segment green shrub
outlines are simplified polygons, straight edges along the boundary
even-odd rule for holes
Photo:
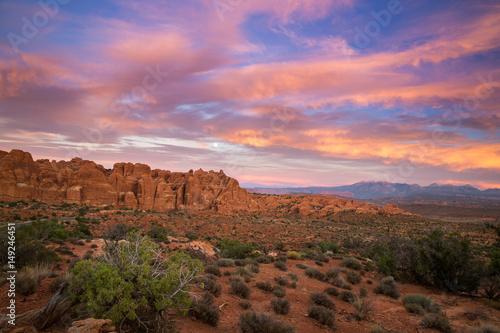
[[[236,240],[232,240],[225,238],[217,242],[216,245],[221,251],[221,254],[224,258],[243,259],[254,256],[254,254],[257,249],[257,244],[253,243],[241,243]]]
[[[53,229],[48,232],[48,237],[50,238],[57,239],[65,241],[68,237],[69,236],[69,232],[65,229],[61,228],[59,229]]]
[[[245,310],[247,310],[251,308],[252,307],[252,303],[250,301],[246,300],[241,300],[239,304],[240,304],[241,307]]]
[[[369,271],[370,271],[374,270],[373,263],[372,261],[368,261],[365,263],[364,270],[368,272]]]
[[[413,303],[407,303],[409,304],[404,304],[406,310],[410,313],[412,313],[417,315],[422,316],[426,314],[426,312],[422,307],[421,305]]]
[[[273,287],[273,295],[279,298],[282,298],[286,296],[286,292],[284,288],[278,285],[277,285]]]
[[[321,254],[323,253],[314,255],[314,258],[315,262],[326,263],[330,262],[329,261],[329,257],[325,254]]]
[[[390,248],[389,244],[381,242],[372,245],[371,249],[369,251],[369,257],[375,261],[378,271],[386,275],[395,275],[398,271],[396,260],[396,255],[394,250]]]
[[[315,268],[306,268],[305,273],[308,277],[313,278],[319,280],[323,280],[325,279],[325,275],[321,272]]]
[[[357,284],[361,282],[362,278],[359,274],[353,271],[349,271],[348,273],[347,271],[347,280],[352,284]]]
[[[482,279],[480,285],[485,295],[488,299],[493,300],[495,301],[500,299],[500,275],[495,275],[493,276],[489,275],[491,276],[487,276]]]
[[[395,299],[398,299],[400,295],[395,280],[394,282],[394,278],[389,276],[382,279],[379,285],[375,287],[374,292],[378,294],[383,294],[387,296],[391,297]]]
[[[258,282],[256,283],[256,287],[261,290],[268,292],[270,292],[274,289],[273,288],[270,282],[268,281],[264,282]]]
[[[500,333],[500,328],[494,325],[481,323],[479,326],[473,327],[470,328],[466,330],[466,333]]]
[[[330,251],[330,252],[334,253],[338,253],[339,249],[340,251],[340,246],[338,243],[334,242],[319,242],[317,245],[318,249],[323,253]]]
[[[214,300],[212,294],[205,294],[202,299],[195,299],[192,303],[188,313],[190,315],[206,324],[216,327],[219,321],[219,308],[214,304]]]
[[[280,277],[275,277],[276,284],[277,282],[278,284],[279,285],[283,286],[287,286],[291,283],[289,281],[286,277],[282,276],[278,276]]]
[[[256,263],[251,263],[246,266],[251,272],[255,273],[259,273],[260,271],[260,264]]]
[[[285,262],[280,260],[281,261],[277,261],[274,263],[274,267],[275,267],[281,270],[281,271],[285,271],[286,272],[288,270]]]
[[[356,299],[356,295],[351,291],[350,291],[345,290],[340,293],[340,299],[346,302],[350,303],[354,301]]]
[[[362,266],[358,260],[352,257],[347,257],[342,260],[340,264],[341,267],[345,267],[350,268],[356,270],[361,270]]]
[[[417,246],[419,255],[418,262],[420,266],[416,273],[419,281],[433,285],[439,288],[447,288],[453,291],[472,291],[477,290],[482,272],[482,268],[479,262],[474,259],[474,255],[469,240],[457,235],[453,235],[446,237],[442,231],[436,230],[429,236],[421,239],[417,242]]]
[[[423,295],[419,294],[410,294],[406,296],[405,296],[402,301],[405,306],[406,307],[410,305],[411,304],[415,304],[421,307],[424,311],[432,313],[439,313],[440,309],[433,300]],[[413,312],[414,313],[420,314],[417,312]],[[410,313],[411,311],[407,309]],[[413,309],[417,309],[415,308],[413,307]],[[419,311],[418,308],[417,311]]]
[[[153,239],[159,240],[160,241],[164,241],[168,239],[168,236],[172,236],[174,232],[171,228],[161,227],[157,225],[153,225],[149,230],[147,234],[147,235]]]
[[[362,320],[363,320],[372,314],[374,310],[371,299],[355,297],[353,301],[351,301],[351,303],[356,310],[355,316],[357,320],[361,321]]]
[[[234,275],[238,275],[245,278],[247,277],[249,278],[253,277],[253,273],[246,267],[239,267],[234,273]]]
[[[298,281],[299,279],[297,275],[293,273],[289,272],[291,273],[287,273],[287,277],[288,275],[292,281]]]
[[[452,331],[451,325],[447,319],[443,317],[441,317],[435,314],[431,314],[427,316],[421,321],[421,325],[425,328],[430,328],[439,330],[439,331],[447,333]]]
[[[258,264],[258,262],[254,260],[249,258],[244,258],[246,259],[236,259],[234,260],[235,266],[240,267],[246,266],[254,263],[257,264]]]
[[[333,269],[328,269],[326,273],[326,277],[333,280],[339,277],[341,270],[337,268]]]
[[[77,256],[76,256],[70,260],[69,261],[68,269],[73,269],[77,263],[81,261],[81,259]]]
[[[51,271],[49,266],[45,264],[36,264],[38,265],[24,267],[16,276],[16,281],[15,279],[16,286],[16,290],[20,295],[27,296],[33,294],[36,290],[41,281],[50,276]]]
[[[329,327],[332,328],[335,326],[335,315],[333,311],[326,308],[322,306],[311,306],[308,310],[308,316],[311,318],[318,320],[321,324]]]
[[[362,298],[364,298],[368,296],[368,290],[363,286],[360,288],[359,295]]]
[[[326,289],[325,287],[324,293],[329,294],[327,295],[338,296],[339,294],[339,293],[338,289],[337,289],[333,287],[327,287]]]
[[[148,231],[147,235],[153,239],[160,241],[164,241],[168,239],[168,236],[170,236],[173,234],[173,230],[169,228],[163,227],[161,227],[157,225],[153,225],[149,231]]]
[[[271,306],[277,314],[280,314],[285,315],[289,313],[291,304],[290,303],[289,301],[284,298],[276,298],[278,299],[273,299],[271,302]]]
[[[310,292],[310,300],[316,304],[317,305],[333,310],[335,310],[336,306],[333,300],[325,293],[316,292],[312,292],[311,294]]]
[[[204,267],[204,269],[205,273],[210,274],[212,274],[216,276],[221,277],[222,275],[222,273],[219,267],[214,265],[208,265]]]
[[[245,299],[247,299],[251,293],[251,290],[241,278],[237,278],[239,279],[232,279],[230,283],[230,286],[233,293]]]
[[[416,241],[405,240],[396,238],[388,242],[373,247],[369,255],[376,263],[380,271],[387,274],[399,275],[407,280],[426,285],[430,285],[442,289],[447,289],[453,292],[473,292],[477,290],[484,271],[484,266],[480,261],[476,260],[469,240],[457,234],[447,235],[436,229],[433,233]]]
[[[137,233],[129,235],[128,242],[111,243],[105,248],[106,256],[99,257],[96,261],[85,260],[77,263],[72,271],[73,275],[70,281],[70,293],[74,301],[79,302],[83,306],[85,311],[95,318],[109,318],[115,323],[123,322],[132,327],[145,326],[152,330],[158,330],[160,325],[165,324],[158,320],[160,312],[167,309],[176,310],[181,314],[185,314],[189,308],[190,302],[190,286],[196,277],[203,269],[201,262],[181,252],[177,252],[165,260],[158,245],[152,242],[148,236],[144,237]],[[157,274],[151,274],[153,266]]]
[[[258,257],[255,260],[259,263],[263,264],[267,264],[271,263],[275,261],[273,257],[271,256],[266,255],[262,255]]]
[[[344,288],[346,287],[346,283],[344,279],[345,278],[343,278],[339,276],[340,277],[335,278],[332,283],[333,283],[333,285],[339,288]]]
[[[254,311],[249,311],[241,314],[238,319],[238,323],[239,327],[243,333],[291,333],[295,332],[294,327],[290,326],[266,313],[257,313]]]
[[[84,260],[92,259],[93,255],[93,251],[89,250],[90,251],[86,251],[84,255],[82,257],[83,261]]]
[[[299,252],[294,251],[290,251],[288,252],[287,253],[287,257],[292,260],[299,260],[303,257],[302,256]]]
[[[297,263],[299,264],[296,264],[296,267],[300,269],[305,269],[309,268],[305,265],[301,263]]]
[[[216,277],[212,274],[207,274],[205,275],[200,277],[196,279],[196,283],[205,291],[209,292],[210,293],[216,297],[220,296],[222,292],[222,286],[219,282],[218,284]]]
[[[235,264],[234,260],[230,259],[220,259],[216,261],[215,264],[220,267],[234,267],[235,265]]]
[[[36,278],[30,274],[21,272],[17,274],[15,283],[16,285],[16,292],[23,296],[27,296],[32,294],[35,293],[35,292],[38,287],[38,282]]]
[[[55,227],[62,228],[58,225],[47,221],[36,221],[28,225],[22,225],[16,228],[16,244],[15,259],[16,267],[21,268],[28,265],[35,265],[45,263],[52,263],[60,259],[52,246],[47,247],[41,242],[47,239],[51,228]],[[0,266],[6,265],[9,260],[7,248],[8,250],[9,235],[7,231],[7,225],[0,226]]]
[[[289,258],[285,255],[279,255],[276,257],[276,261],[282,261],[286,263],[288,259]]]

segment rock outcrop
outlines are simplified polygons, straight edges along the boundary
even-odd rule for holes
[[[326,217],[333,214],[342,212],[349,211],[361,214],[383,214],[381,215],[409,214],[400,209],[395,205],[387,205],[383,208],[371,204],[359,202],[354,200],[321,195],[288,195],[270,196],[253,194],[263,210],[270,211],[283,215],[292,214],[297,214],[306,217]]]
[[[112,325],[112,321],[108,319],[97,319],[89,318],[87,319],[73,322],[71,327],[66,331],[69,333],[94,333],[115,332],[116,328]]]
[[[71,203],[93,205],[109,205],[139,209],[149,209],[159,211],[167,211],[181,209],[203,210],[208,209],[223,213],[244,210],[254,211],[260,209],[259,204],[250,197],[245,189],[241,188],[236,180],[225,175],[223,171],[218,172],[198,170],[185,173],[155,170],[144,164],[120,163],[115,164],[113,170],[107,170],[102,166],[90,161],[75,158],[68,162],[63,161],[33,160],[31,154],[18,150],[13,150],[9,153],[0,152],[0,199],[5,201],[24,200],[28,201],[35,200],[51,204]]]
[[[151,169],[147,164],[116,163],[111,171],[94,162],[75,158],[68,162],[64,161],[33,160],[31,154],[18,150],[13,150],[9,153],[0,151],[0,200],[7,201],[23,200],[28,201],[35,200],[51,204],[71,203],[93,205],[114,206],[118,208],[149,209],[157,211],[188,210],[212,210],[226,215],[238,211],[259,211],[306,216],[325,216],[344,211],[371,214],[376,213],[388,215],[405,213],[394,205],[388,205],[383,208],[373,205],[326,195],[288,195],[272,196],[249,194],[245,189],[240,187],[238,181],[224,174],[222,170],[218,172],[198,170],[185,173]]]

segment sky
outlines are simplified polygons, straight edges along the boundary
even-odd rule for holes
[[[335,186],[370,180],[418,184],[470,184],[480,188],[500,187],[500,3],[496,0],[378,0],[154,0],[142,1],[120,0],[0,0],[0,150],[20,149],[31,152],[35,159],[66,160],[79,156],[111,168],[115,162],[147,163],[153,168],[185,172],[191,169],[222,170],[245,186]]]

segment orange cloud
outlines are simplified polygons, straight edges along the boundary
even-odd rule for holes
[[[385,136],[375,137],[369,134],[358,133],[354,134],[350,130],[331,128],[327,129],[313,129],[290,135],[283,133],[277,133],[267,136],[261,131],[246,129],[229,134],[223,138],[234,143],[258,147],[271,147],[276,146],[292,148],[304,151],[316,151],[327,157],[355,160],[368,160],[381,161],[387,164],[398,164],[402,158],[418,166],[439,166],[455,172],[460,172],[472,169],[479,169],[500,170],[500,145],[496,143],[487,143],[475,140],[462,139],[463,142],[450,145],[423,139],[415,142],[407,143],[400,141],[389,133]]]

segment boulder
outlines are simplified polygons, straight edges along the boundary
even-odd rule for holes
[[[66,331],[69,333],[98,333],[111,332],[115,332],[116,328],[112,325],[112,321],[108,319],[96,319],[91,318],[87,319],[73,322],[71,327]]]

